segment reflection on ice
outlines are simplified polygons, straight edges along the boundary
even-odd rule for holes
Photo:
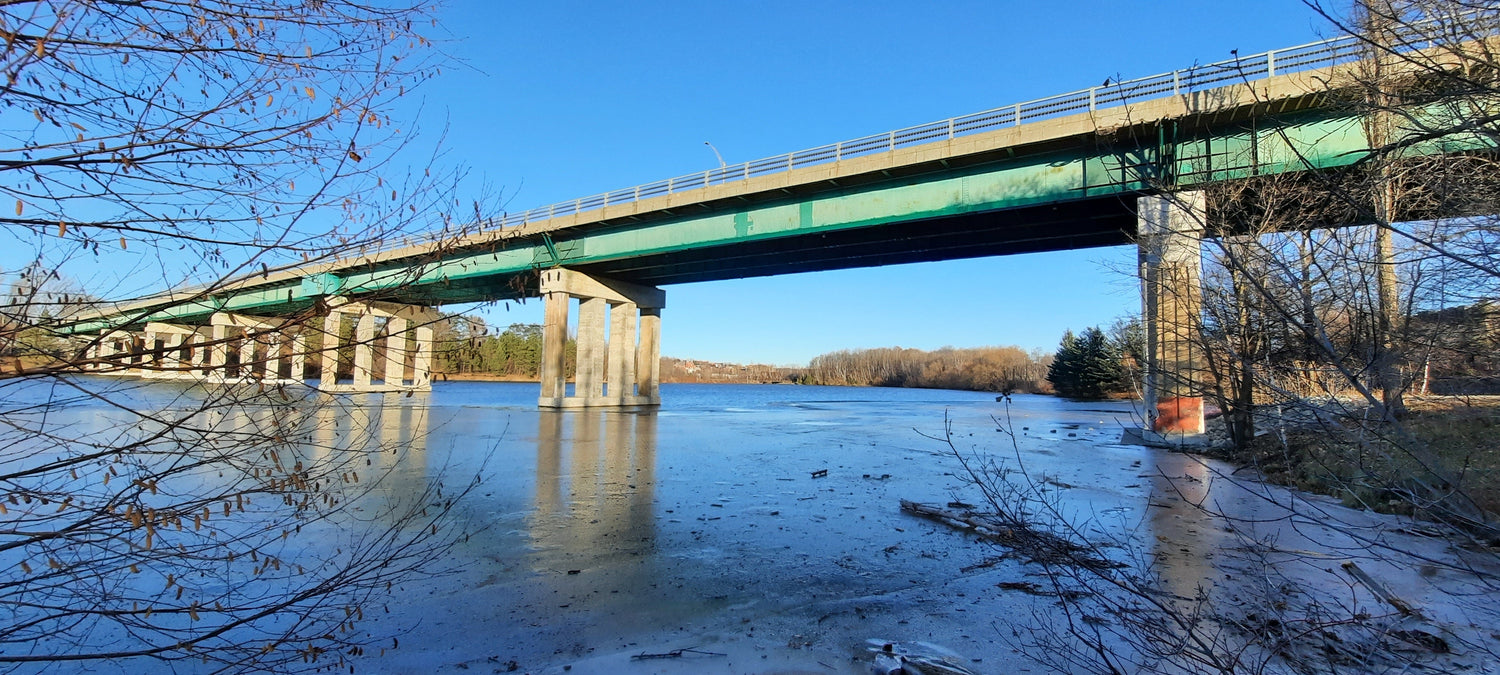
[[[1153,496],[1148,498],[1146,509],[1151,537],[1148,543],[1154,568],[1162,580],[1166,591],[1179,597],[1192,598],[1213,585],[1216,576],[1214,558],[1223,538],[1223,524],[1195,505],[1214,508],[1208,501],[1214,477],[1210,466],[1194,457],[1178,454],[1166,454],[1157,458],[1156,475],[1152,478]]]
[[[544,553],[534,561],[538,569],[554,569],[563,563],[577,570],[610,558],[639,555],[652,548],[655,534],[652,506],[655,477],[657,415],[655,411],[629,412],[586,410],[539,410],[536,456],[535,506],[529,531],[533,547]]]

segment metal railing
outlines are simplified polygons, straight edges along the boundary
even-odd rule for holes
[[[1163,97],[1205,91],[1286,74],[1357,61],[1368,52],[1367,43],[1353,35],[1188,68],[1003,106],[994,109],[694,173],[504,215],[478,224],[479,233],[645,200],[853,158],[893,152],[898,149],[957,138],[1036,121]],[[1423,46],[1426,40],[1418,31],[1428,26],[1410,26],[1411,40],[1402,44],[1407,49]],[[382,247],[382,251],[420,242],[409,241]],[[437,233],[420,238],[425,241],[441,240],[443,236]]]

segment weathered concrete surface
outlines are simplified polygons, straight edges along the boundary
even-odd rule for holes
[[[430,308],[379,302],[352,302],[344,298],[331,298],[327,316],[304,325],[285,319],[215,312],[204,327],[147,322],[142,332],[110,330],[99,336],[77,338],[93,342],[85,348],[86,371],[154,379],[179,379],[220,384],[306,385],[308,356],[322,360],[318,388],[332,393],[430,390],[435,328],[445,317]],[[339,382],[340,348],[352,347],[352,383]],[[318,352],[309,351],[308,334],[321,325]],[[352,320],[349,339],[343,338],[345,328]]]
[[[1201,327],[1201,243],[1207,215],[1204,193],[1192,191],[1169,195],[1138,197],[1140,278],[1147,353],[1145,399],[1151,429],[1180,443],[1204,433],[1203,397],[1206,378],[1197,338]]]
[[[547,304],[543,328],[542,385],[538,405],[543,408],[573,408],[659,405],[660,312],[665,303],[665,293],[660,289],[585,274],[561,267],[541,271],[538,290]],[[566,393],[564,359],[569,301],[574,297],[579,301],[579,316],[576,335],[577,359],[574,390],[571,396]]]

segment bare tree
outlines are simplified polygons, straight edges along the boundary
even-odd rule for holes
[[[1479,449],[1456,447],[1449,428],[1466,426],[1487,439],[1493,403],[1477,419],[1431,411],[1409,397],[1438,355],[1465,355],[1474,365],[1496,345],[1490,302],[1500,290],[1500,240],[1496,240],[1500,78],[1500,7],[1464,0],[1359,0],[1350,7],[1309,1],[1339,33],[1364,45],[1363,61],[1331,70],[1321,93],[1326,112],[1363,131],[1366,147],[1348,167],[1321,169],[1278,124],[1248,123],[1268,147],[1290,148],[1289,170],[1195,186],[1206,194],[1202,317],[1190,330],[1205,356],[1200,393],[1223,409],[1227,438],[1216,450],[1276,480],[1337,495],[1352,507],[1416,517],[1414,528],[1440,538],[1464,554],[1438,557],[1411,541],[1385,536],[1390,521],[1355,519],[1202,464],[1194,477],[1159,475],[1167,490],[1234,538],[1202,572],[1198,587],[1176,586],[1161,573],[1162,553],[1143,553],[1129,534],[1100,541],[1095,528],[1061,506],[1043,478],[1028,475],[1019,462],[991,464],[962,455],[989,511],[963,517],[1009,535],[1009,545],[1040,567],[1063,611],[1038,615],[1056,628],[1012,635],[1024,652],[1057,669],[1078,672],[1407,672],[1460,667],[1442,654],[1451,649],[1491,663],[1497,656],[1484,623],[1478,631],[1429,619],[1402,603],[1359,565],[1430,569],[1462,581],[1441,591],[1473,622],[1495,620],[1487,604],[1500,582],[1495,574],[1496,484],[1485,476],[1494,441],[1481,441]],[[1334,532],[1341,564],[1287,550],[1247,534],[1272,521]],[[1202,482],[1237,488],[1270,510],[1251,520],[1202,498]],[[1234,583],[1216,580],[1233,570]],[[1166,194],[1183,186],[1160,184]]]
[[[405,464],[424,447],[425,408],[395,398],[337,397],[291,386],[161,384],[74,374],[86,364],[107,373],[128,367],[170,373],[170,359],[128,364],[85,360],[88,344],[65,332],[76,313],[171,289],[178,304],[203,300],[237,279],[371,251],[417,229],[454,232],[454,175],[406,169],[398,156],[412,134],[407,98],[442,62],[423,31],[435,25],[427,5],[350,0],[290,3],[271,0],[19,0],[0,4],[3,129],[0,133],[0,189],[8,199],[0,230],[7,296],[0,300],[0,338],[8,378],[0,381],[0,542],[0,667],[140,659],[195,663],[204,671],[295,670],[341,664],[380,638],[359,627],[393,585],[415,574],[441,571],[439,553],[459,534],[446,516],[465,484],[444,491],[440,478],[413,474]],[[314,304],[282,319],[291,327],[316,321],[328,308]],[[122,326],[147,320],[144,311],[115,316]]]

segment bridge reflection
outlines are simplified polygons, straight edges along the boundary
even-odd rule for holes
[[[654,549],[656,536],[653,509],[658,418],[654,410],[631,412],[582,409],[540,411],[537,438],[535,506],[528,529],[536,555],[533,562],[538,571],[580,570],[636,558]]]
[[[1153,490],[1148,507],[1150,530],[1154,535],[1149,551],[1154,571],[1159,575],[1163,591],[1180,599],[1194,599],[1213,590],[1222,574],[1217,554],[1229,553],[1224,547],[1230,543],[1221,523],[1211,512],[1228,506],[1214,499],[1214,471],[1201,460],[1183,454],[1164,453],[1156,458],[1158,471],[1153,478]]]
[[[430,392],[415,392],[410,396],[376,393],[338,396],[320,393],[315,396],[311,429],[304,447],[313,463],[323,462],[330,466],[344,466],[361,474],[364,481],[380,480],[380,493],[392,501],[419,498],[426,493],[429,483],[428,453]]]

